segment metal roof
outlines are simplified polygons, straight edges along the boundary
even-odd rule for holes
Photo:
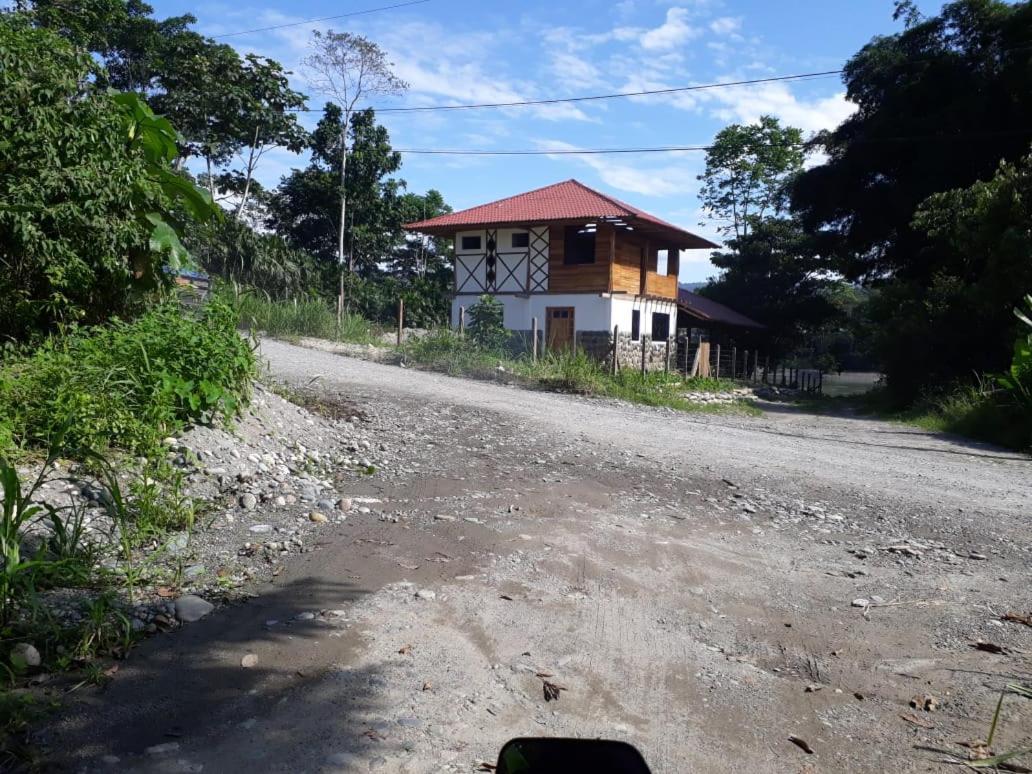
[[[700,295],[679,288],[678,295],[678,305],[689,314],[704,321],[745,328],[763,329],[765,326],[724,305]]]

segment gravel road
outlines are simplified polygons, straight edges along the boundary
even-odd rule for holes
[[[145,644],[105,690],[90,690],[56,727],[50,760],[57,769],[140,771],[476,771],[510,737],[520,735],[604,736],[625,739],[640,747],[655,771],[954,771],[949,755],[968,755],[957,743],[984,737],[1000,690],[1007,682],[1032,681],[1032,628],[1001,616],[1032,611],[1028,575],[1032,560],[1032,465],[1025,456],[864,418],[819,416],[771,405],[761,417],[686,414],[458,379],[267,341],[261,347],[274,378],[359,408],[393,457],[373,474],[340,486],[371,507],[322,533],[318,550],[295,559],[252,600]],[[1008,696],[995,747],[1000,751],[1032,743],[1032,702]],[[545,681],[560,688],[558,700],[545,701]]]

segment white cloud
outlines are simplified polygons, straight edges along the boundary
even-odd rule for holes
[[[712,31],[719,35],[728,35],[732,33],[736,33],[741,29],[742,23],[741,17],[720,17],[710,22],[709,26]]]
[[[557,161],[573,162],[593,170],[606,185],[618,190],[649,196],[672,196],[676,195],[693,196],[698,188],[696,178],[700,165],[683,154],[664,154],[663,162],[649,160],[636,163],[631,161],[618,161],[604,155],[571,155],[556,154],[547,157]],[[536,143],[544,150],[579,150],[578,146],[559,140],[543,140]]]
[[[565,85],[582,88],[599,85],[603,83],[599,69],[591,62],[586,59],[569,52],[553,51],[551,57],[551,66],[554,73],[563,79]]]
[[[787,83],[766,83],[749,86],[738,86],[712,90],[704,93],[706,99],[718,103],[712,114],[721,120],[748,123],[756,122],[762,115],[773,115],[781,119],[783,123],[812,132],[836,127],[855,110],[855,105],[847,101],[843,91],[827,97],[808,100],[797,97]]]
[[[672,7],[667,10],[666,19],[663,25],[648,31],[641,35],[640,41],[642,46],[647,50],[668,50],[684,43],[702,34],[700,29],[687,22],[691,15],[688,9],[680,7]]]

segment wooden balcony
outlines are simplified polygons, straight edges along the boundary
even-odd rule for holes
[[[676,275],[660,275],[654,272],[646,272],[645,282],[645,286],[642,290],[643,295],[653,296],[675,300],[677,299],[678,291],[678,279]]]

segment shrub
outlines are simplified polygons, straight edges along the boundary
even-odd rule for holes
[[[173,225],[185,216],[208,218],[214,211],[207,195],[170,169],[176,151],[176,132],[165,119],[156,117],[137,94],[111,94],[97,86],[98,69],[93,59],[53,32],[33,28],[22,14],[0,13],[0,298],[0,338],[23,340],[70,323],[92,324],[139,309],[141,294],[170,281],[161,264],[173,265],[187,257]]]
[[[132,322],[117,321],[63,336],[50,336],[36,349],[8,356],[0,365],[0,441],[23,448],[44,447],[59,428],[64,428],[65,446],[99,448],[110,446],[144,452],[189,421],[209,420],[216,414],[232,415],[247,398],[256,362],[249,345],[236,331],[237,317],[230,307],[216,298],[194,316],[185,316],[173,303],[159,305]]]
[[[478,301],[469,310],[470,322],[469,331],[471,339],[480,347],[489,351],[501,351],[508,341],[508,334],[503,323],[503,305],[494,297],[486,294],[479,297]]]

